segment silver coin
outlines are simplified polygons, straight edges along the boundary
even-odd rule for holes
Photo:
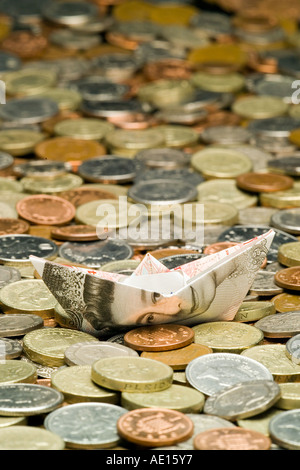
[[[271,219],[271,225],[288,233],[295,235],[300,235],[300,208],[290,208],[292,209],[277,210],[273,215]]]
[[[13,359],[18,358],[21,354],[23,349],[22,346],[19,341],[15,340],[16,339],[4,338],[0,338],[0,361]]]
[[[0,385],[0,414],[3,416],[32,416],[50,412],[56,409],[63,403],[64,397],[62,393],[50,387],[36,384],[26,384],[19,383],[17,384],[12,384]]]
[[[247,129],[239,126],[221,125],[216,126],[212,126],[207,128],[202,132],[200,136],[203,141],[208,144],[227,144],[241,144],[246,143],[250,140],[251,132]]]
[[[3,73],[19,70],[20,69],[22,64],[21,61],[18,56],[14,55],[14,54],[3,51],[1,51],[0,54],[0,72]],[[3,11],[2,8],[1,11]]]
[[[122,345],[126,344],[124,342],[124,337],[125,333],[121,333],[117,334],[113,336],[108,339],[109,343],[110,342],[116,343]]]
[[[0,152],[0,170],[2,170],[7,168],[13,165],[14,161],[14,159],[11,155],[4,152]]]
[[[123,98],[125,94],[129,91],[129,86],[123,84],[115,83],[109,80],[96,76],[89,76],[80,79],[76,81],[70,83],[70,87],[75,89],[80,93],[83,100],[89,100],[98,101],[119,99]]]
[[[294,176],[299,176],[300,174],[300,158],[299,154],[297,155],[288,156],[281,158],[276,158],[269,161],[267,166],[270,171],[274,171],[282,173],[287,175]],[[298,123],[298,127],[300,125],[299,121]]]
[[[37,177],[42,176],[49,177],[53,177],[64,174],[67,172],[71,171],[71,166],[66,162],[59,162],[48,160],[34,161],[27,161],[29,162],[19,164],[14,166],[13,170],[15,175],[22,178],[26,176],[33,177],[33,176]]]
[[[286,353],[290,360],[296,364],[300,364],[300,334],[297,334],[293,336],[286,342]]]
[[[229,35],[233,33],[232,24],[229,17],[225,14],[217,12],[213,12],[201,11],[201,13],[197,13],[192,16],[190,20],[190,24],[196,29],[200,29],[201,33],[203,31],[211,37],[216,37],[224,35]]]
[[[273,442],[281,447],[285,449],[292,450],[300,450],[300,409],[295,409],[293,410],[283,411],[283,412],[275,416],[270,420],[269,425],[269,430],[270,436]]]
[[[253,133],[271,137],[289,137],[291,131],[299,127],[299,122],[298,120],[288,116],[280,116],[275,118],[260,119],[252,121],[248,124],[247,129]]]
[[[243,144],[245,145],[239,145],[235,146],[235,150],[243,153],[252,161],[253,169],[254,172],[261,170],[266,170],[268,162],[273,156],[272,153],[270,153],[263,149],[258,147],[258,146],[247,144]]]
[[[163,264],[169,269],[173,269],[184,264],[189,263],[196,260],[206,256],[206,255],[199,253],[191,253],[189,254],[182,254],[167,256],[169,257],[160,258],[159,261]]]
[[[110,69],[114,70],[118,70],[122,71],[124,69],[128,69],[133,72],[137,70],[140,64],[134,55],[129,54],[117,53],[108,54],[104,54],[97,57],[92,60],[94,70],[98,72],[103,71],[105,76]]]
[[[111,155],[106,156],[96,157],[85,161],[78,167],[78,174],[87,181],[97,183],[105,182],[106,183],[119,183],[132,182],[135,178],[141,166],[139,162],[123,157]]]
[[[15,268],[7,266],[0,266],[0,289],[1,289],[5,286],[14,282],[21,280],[21,274],[19,270]]]
[[[129,100],[119,100],[116,99],[112,100],[105,100],[100,102],[96,100],[83,100],[81,106],[81,110],[84,114],[88,116],[105,118],[117,116],[127,116],[128,114],[143,113],[144,111],[142,104],[136,100],[133,99]]]
[[[283,292],[283,289],[277,285],[274,280],[274,273],[263,270],[259,270],[256,274],[253,282],[249,290],[250,295],[268,296],[277,295]]]
[[[19,123],[17,124],[34,124],[41,123],[59,113],[59,109],[57,104],[53,101],[45,98],[29,97],[17,99],[12,99],[7,102],[5,106],[0,107],[0,118],[6,121],[14,121]]]
[[[277,210],[273,208],[257,206],[258,207],[250,207],[243,209],[239,210],[239,224],[244,225],[248,225],[250,219],[254,225],[264,225],[268,226],[272,225],[271,222],[271,217]]]
[[[259,80],[257,82],[254,86],[254,93],[260,95],[266,95],[279,97],[283,99],[286,103],[291,103],[291,91],[294,80],[294,77],[284,75],[274,74],[266,74]]]
[[[82,51],[90,49],[92,47],[98,46],[101,42],[101,36],[97,34],[86,34],[70,30],[72,29],[57,29],[50,33],[49,37],[49,41],[53,44],[65,48],[72,49],[76,51],[82,50]]]
[[[140,182],[131,186],[128,191],[128,196],[131,197],[134,201],[147,204],[158,205],[178,204],[195,200],[197,197],[197,191],[196,187],[191,187],[190,184],[177,180],[175,185],[173,180],[165,179],[156,180],[154,179]]]
[[[64,1],[60,2],[51,2],[42,9],[43,17],[49,20],[58,24],[69,26],[83,24],[89,21],[90,19],[99,15],[99,11],[96,5],[86,2]]]
[[[26,263],[30,262],[30,255],[48,259],[54,257],[57,253],[58,249],[56,244],[50,240],[42,237],[27,235],[4,235],[0,237],[0,259],[5,262],[22,262]]]
[[[106,341],[94,341],[96,342],[84,343],[76,343],[68,347],[64,352],[65,356],[65,361],[69,366],[76,365],[91,365],[96,360],[108,357],[121,356],[138,356],[138,353],[132,349],[112,342]]]
[[[31,20],[40,20],[42,12],[43,4],[38,0],[26,0],[26,3],[22,0],[15,0],[13,3],[9,0],[0,0],[0,9],[2,14],[5,14],[17,20],[25,23]]]
[[[0,315],[0,337],[12,337],[23,336],[30,331],[44,327],[44,320],[39,316],[32,314],[7,314],[3,315]]]
[[[141,64],[149,62],[156,61],[163,59],[175,58],[184,59],[186,58],[186,48],[178,47],[175,48],[171,46],[171,44],[165,41],[159,40],[155,40],[150,42],[145,42],[138,45],[134,52],[134,55]]]
[[[53,372],[55,372],[58,368],[59,367],[55,367],[45,366],[41,364],[35,362],[30,359],[25,355],[21,355],[20,360],[20,361],[24,361],[32,364],[36,369],[38,377],[45,378],[51,378]]]
[[[108,239],[103,241],[88,242],[84,243],[80,242],[67,242],[62,244],[59,249],[59,256],[69,261],[89,267],[94,268],[99,268],[104,264],[111,261],[128,259],[132,257],[133,253],[133,249],[128,244],[121,240]]]
[[[191,361],[186,368],[186,377],[191,386],[202,392],[204,395],[211,396],[223,390],[227,387],[232,386],[236,384],[253,380],[273,380],[273,376],[268,369],[257,361],[253,359],[233,353],[215,353],[199,357]]]
[[[279,385],[273,380],[255,380],[234,385],[214,395],[207,398],[204,407],[203,412],[210,415],[216,415],[222,418],[234,421],[251,417],[259,414],[271,408],[278,400],[280,398],[281,392]]]
[[[299,77],[300,75],[300,57],[297,51],[291,51],[290,49],[289,53],[281,57],[278,57],[278,64],[277,62],[278,71],[285,74],[290,75],[294,77]]]
[[[117,431],[117,422],[120,417],[128,411],[116,405],[101,403],[79,403],[77,404],[71,404],[66,407],[63,407],[52,412],[45,418],[44,423],[45,428],[60,436],[64,440],[67,447],[77,449],[97,449],[114,447],[121,441]]]
[[[188,168],[167,169],[161,168],[150,168],[145,170],[138,173],[134,181],[136,184],[140,182],[155,180],[172,180],[173,182],[176,180],[181,184],[183,183],[184,185],[188,184],[195,187],[205,181],[203,177],[198,173]]]
[[[275,315],[271,315],[263,318],[256,322],[254,326],[263,331],[265,337],[276,338],[289,338],[298,334],[300,334],[300,311],[291,311],[283,313],[279,313]]]
[[[135,155],[135,159],[143,163],[148,167],[153,168],[162,168],[166,169],[183,168],[189,164],[190,158],[185,152],[179,149],[163,148],[157,148],[153,149],[147,149],[140,151]]]
[[[278,271],[286,268],[286,267],[275,261],[268,264],[267,265],[264,269],[267,271],[272,272],[275,274]]]

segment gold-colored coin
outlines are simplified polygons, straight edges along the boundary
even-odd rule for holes
[[[45,319],[48,318],[53,318],[54,314],[54,309],[57,302],[54,296],[50,292],[42,280],[34,279],[35,280],[27,279],[24,279],[7,285],[2,288],[0,292],[0,302],[3,312],[11,314],[16,313],[28,313],[37,315]]]
[[[244,97],[237,100],[233,103],[232,107],[232,111],[242,117],[246,119],[262,119],[275,117],[282,116],[288,111],[288,104],[282,99],[277,97],[260,95],[261,96],[256,96]]]
[[[181,103],[185,100],[194,98],[195,88],[191,82],[187,80],[175,80],[161,79],[148,83],[142,84],[137,91],[137,96],[141,102],[146,102],[160,109],[162,108],[179,105]]]
[[[108,132],[112,132],[115,128],[112,124],[107,121],[98,119],[88,118],[80,118],[78,119],[70,119],[64,120],[56,124],[54,128],[54,133],[58,136],[62,136],[87,140],[102,140]]]
[[[26,425],[27,423],[27,417],[23,416],[19,417],[1,417],[0,415],[0,429],[3,428],[16,425]]]
[[[206,397],[200,392],[192,388],[188,388],[183,385],[172,384],[169,388],[165,390],[146,393],[135,393],[121,392],[121,405],[128,410],[131,410],[141,408],[166,408],[176,410],[185,413],[198,413],[202,411]]]
[[[300,296],[295,294],[290,294],[285,292],[280,294],[279,294],[271,299],[274,305],[277,312],[282,313],[283,313],[296,310],[300,310]]]
[[[163,4],[156,7],[153,7],[149,15],[149,19],[152,21],[162,25],[170,25],[175,24],[184,25],[188,26],[192,17],[198,12],[198,9],[192,5],[173,5]]]
[[[287,209],[295,207],[300,207],[300,182],[295,180],[293,188],[286,190],[282,191],[278,191],[271,193],[262,193],[259,195],[260,205],[267,207],[272,207],[278,209]]]
[[[26,334],[23,339],[23,349],[28,358],[37,363],[51,367],[59,367],[65,364],[64,361],[64,355],[65,349],[76,342],[91,341],[95,341],[95,337],[86,333],[80,331],[64,328],[41,328],[43,329],[36,330]]]
[[[79,176],[71,173],[59,175],[54,178],[42,177],[38,178],[30,177],[30,176],[22,178],[21,181],[23,187],[28,193],[37,194],[53,194],[65,191],[76,188],[82,185],[83,179]]]
[[[120,357],[105,358],[95,361],[92,366],[91,379],[97,384],[108,389],[125,392],[151,392],[165,390],[171,386],[173,377],[173,371],[171,367],[158,361],[139,357],[125,357]]]
[[[3,78],[5,80],[7,93],[12,96],[28,96],[37,94],[55,86],[57,79],[57,75],[54,71],[50,69],[40,68],[41,69],[31,68],[23,68],[23,69],[11,72],[6,73]]]
[[[199,139],[199,135],[198,132],[188,126],[174,124],[174,125],[168,124],[170,125],[161,125],[156,127],[157,132],[162,133],[166,148],[167,147],[172,148],[182,148],[196,145]]]
[[[188,61],[198,64],[206,65],[218,63],[234,66],[237,70],[243,68],[246,64],[248,60],[247,53],[237,44],[226,44],[216,43],[198,49],[194,49],[189,52],[187,57]]]
[[[109,390],[102,388],[94,383],[91,379],[91,366],[87,365],[75,365],[70,367],[59,369],[51,374],[51,386],[63,394],[66,402],[71,403],[88,402],[88,401],[118,404],[119,400],[118,394]]]
[[[55,102],[58,106],[60,111],[74,111],[78,109],[82,101],[82,97],[77,91],[66,88],[51,88],[42,92],[36,93],[35,96],[41,98],[45,98],[50,99]]]
[[[130,1],[122,2],[114,6],[113,11],[113,16],[116,20],[121,22],[124,21],[145,20],[150,18],[150,14],[154,7],[152,4],[139,0],[128,0]]]
[[[283,383],[279,385],[280,387],[281,394],[280,399],[276,402],[275,407],[280,409],[283,410],[298,409],[300,406],[300,383]]]
[[[45,139],[45,135],[43,133],[34,131],[27,129],[2,129],[0,132],[0,150],[7,152],[14,156],[23,156],[32,152],[37,144],[41,142]]]
[[[277,383],[296,382],[300,382],[300,365],[295,364],[287,357],[285,344],[276,344],[256,345],[242,352],[241,354],[253,359],[264,365],[271,373],[274,379]]]
[[[204,201],[204,202],[184,204],[183,208],[187,207],[189,209],[183,211],[182,217],[174,213],[174,221],[179,224],[188,223],[194,226],[201,223],[208,224],[213,224],[234,225],[238,220],[238,210],[232,205],[228,203],[222,203],[210,201]]]
[[[97,227],[100,234],[101,228],[110,230],[125,227],[129,225],[135,218],[135,216],[129,216],[132,205],[127,202],[120,204],[118,200],[110,199],[102,199],[93,201],[80,205],[76,210],[75,220],[80,224],[89,225]]]
[[[205,354],[210,354],[213,352],[211,348],[205,345],[192,343],[192,344],[176,350],[168,351],[154,352],[150,352],[146,351],[141,353],[141,357],[159,361],[171,367],[175,371],[184,371],[189,362],[194,359]],[[180,383],[187,383],[185,376],[180,379]],[[174,382],[177,377],[177,381],[179,380],[179,376],[177,374],[176,378],[174,375]]]
[[[234,178],[241,174],[246,173],[252,170],[252,161],[244,154],[233,149],[228,149],[220,147],[211,147],[199,151],[193,154],[191,160],[191,164],[194,169],[202,174],[206,179],[213,178]]]
[[[289,140],[298,147],[300,146],[300,122],[299,124],[299,128],[291,130],[291,131],[289,135]]]
[[[28,426],[19,424],[19,425],[7,427],[0,430],[0,450],[24,450],[22,451],[37,450],[39,451],[44,450],[65,450],[65,445],[64,441],[60,436],[40,427],[34,426]]]
[[[209,346],[214,352],[229,352],[238,354],[245,350],[253,347],[258,344],[263,340],[264,336],[261,330],[253,326],[242,323],[228,322],[221,321],[219,322],[210,322],[197,325],[192,328],[195,334],[194,342]]]
[[[11,359],[13,360],[8,360],[0,361],[0,384],[29,383],[36,383],[37,377],[37,369],[33,364],[22,361]]]
[[[283,411],[280,410],[273,407],[268,410],[255,416],[250,418],[242,419],[237,420],[237,425],[243,428],[259,432],[269,437],[269,423],[272,418]]]
[[[230,204],[234,206],[239,210],[255,206],[258,200],[257,196],[246,192],[237,188],[236,181],[233,179],[227,179],[220,178],[216,179],[212,179],[199,184],[197,187],[198,194],[197,198],[199,202],[203,202],[208,201]]]
[[[122,185],[114,184],[113,184],[92,183],[88,184],[84,184],[80,187],[85,188],[89,188],[92,190],[93,188],[98,189],[109,192],[118,197],[121,196],[126,196],[128,192],[128,187]]]
[[[190,80],[193,85],[204,90],[215,92],[226,93],[236,93],[240,91],[244,88],[245,84],[245,77],[241,74],[237,72],[219,75],[205,72],[197,72],[192,75]]]
[[[112,154],[126,156],[130,157],[134,157],[138,151],[145,149],[163,147],[165,143],[163,135],[155,129],[135,130],[131,130],[117,129],[113,131],[108,133],[107,133],[105,137],[105,141],[106,145],[110,148]]]
[[[286,243],[281,245],[278,249],[278,262],[287,267],[298,266],[300,265],[300,242],[289,242],[291,243]]]
[[[23,189],[24,189],[22,183],[18,181],[10,179],[4,177],[0,177],[0,193],[1,201],[5,202],[2,200],[2,195],[8,193],[8,197],[10,198],[11,197],[11,193],[22,193]]]
[[[273,303],[269,301],[244,301],[240,307],[234,318],[234,321],[239,322],[254,322],[269,315],[277,313],[275,307]]]

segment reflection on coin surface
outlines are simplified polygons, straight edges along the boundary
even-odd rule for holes
[[[171,350],[183,347],[193,342],[194,338],[194,333],[191,328],[181,325],[167,324],[169,325],[152,325],[131,330],[125,334],[124,339],[125,345],[139,351],[158,351]]]
[[[19,425],[7,427],[0,429],[0,450],[22,450],[26,451],[31,450],[36,450],[38,451],[45,450],[49,451],[54,450],[64,450],[65,446],[64,441],[56,434],[41,428],[31,426]]]
[[[272,419],[269,424],[270,434],[272,441],[276,443],[285,449],[294,450],[299,450],[300,448],[299,430],[300,430],[299,424],[300,422],[300,410],[299,409],[295,410],[289,410],[281,413],[273,418]]]
[[[23,336],[27,333],[33,330],[43,328],[44,324],[43,320],[40,316],[33,314],[7,314],[3,315],[0,315],[0,337],[6,337]]]
[[[141,409],[133,410],[120,417],[117,424],[118,433],[126,440],[133,443],[147,447],[154,447],[164,445],[171,445],[188,439],[193,434],[193,422],[184,414],[175,410],[150,408],[143,408]],[[157,423],[161,425],[158,427]]]
[[[79,342],[74,344],[70,346],[65,350],[64,355],[65,362],[70,366],[77,365],[91,365],[97,360],[102,358],[118,356],[138,356],[137,352],[131,348],[118,344],[108,341],[96,341],[92,342]]]
[[[212,396],[207,398],[204,407],[204,413],[211,415],[215,415],[232,421],[236,421],[239,419],[243,419],[260,414],[273,406],[277,402],[280,397],[280,387],[275,381],[254,380],[232,386]]]
[[[284,313],[279,313],[261,319],[255,323],[255,327],[256,327],[262,331],[265,337],[270,338],[289,338],[300,333],[300,311],[292,311]]]
[[[230,353],[213,353],[195,359],[189,363],[186,369],[186,374],[188,382],[192,386],[206,395],[210,396],[222,390],[227,387],[238,383],[256,379],[269,380],[273,379],[271,372],[263,365],[256,360],[238,354]]]
[[[197,450],[269,450],[271,443],[270,438],[258,432],[238,427],[233,428],[226,428],[212,429],[199,434],[194,438],[194,448]]]
[[[51,412],[62,404],[63,400],[63,395],[59,392],[49,387],[35,384],[9,384],[0,386],[0,414],[3,416],[31,416]]]
[[[128,411],[118,405],[99,403],[83,403],[81,404],[71,404],[54,411],[47,416],[44,422],[45,428],[61,437],[65,442],[66,447],[76,449],[97,449],[113,447],[119,443],[120,437],[117,431],[117,420]]]

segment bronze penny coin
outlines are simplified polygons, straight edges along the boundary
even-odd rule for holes
[[[285,289],[290,290],[294,290],[299,291],[300,289],[300,266],[297,266],[288,268],[275,272],[277,273],[274,276],[274,280],[277,285]]]
[[[186,326],[174,324],[169,324],[165,325],[152,325],[138,328],[131,330],[124,335],[124,344],[132,349],[140,351],[165,351],[180,348],[192,343],[194,339],[194,331],[190,328]]]
[[[107,191],[100,188],[79,187],[71,190],[68,190],[60,193],[59,196],[67,200],[73,204],[76,208],[82,205],[95,200],[106,199],[117,199],[117,196],[107,190]]]
[[[58,240],[77,241],[93,241],[98,239],[98,236],[96,227],[87,225],[69,225],[71,226],[59,227],[55,227],[51,232],[51,237]]]
[[[205,247],[203,253],[208,255],[213,254],[218,252],[232,247],[238,244],[237,242],[216,242]]]
[[[17,203],[16,208],[19,215],[24,219],[34,224],[43,225],[63,225],[69,223],[75,216],[76,211],[74,205],[64,199],[57,196],[47,195],[33,195],[22,199]]]
[[[277,312],[282,313],[283,313],[296,310],[300,310],[300,296],[296,294],[281,293],[274,297],[271,300],[274,305]]]
[[[159,260],[159,259],[175,255],[199,253],[197,252],[199,251],[180,248],[163,248],[152,251],[149,252],[153,257]]]
[[[129,442],[146,447],[154,447],[172,445],[186,440],[192,436],[194,428],[193,421],[187,415],[175,410],[160,408],[141,408],[127,412],[120,417],[117,423],[117,430],[120,436]]]
[[[207,354],[213,353],[213,350],[208,346],[200,344],[192,343],[187,346],[179,348],[175,350],[151,352],[152,351],[144,351],[141,353],[141,357],[147,358],[159,361],[165,364],[170,366],[174,371],[179,370],[184,371],[189,362],[198,357]]]
[[[294,180],[289,176],[269,173],[262,173],[250,172],[248,173],[244,173],[240,175],[236,178],[236,183],[239,188],[246,191],[259,193],[262,192],[273,192],[286,190],[292,188],[294,184]]]
[[[22,220],[11,218],[0,218],[0,235],[17,234],[24,234],[28,233],[30,226],[27,222]]]
[[[200,433],[195,437],[193,442],[195,450],[268,450],[271,445],[271,441],[269,437],[257,431],[247,429],[236,426],[236,427],[219,428],[207,430]]]

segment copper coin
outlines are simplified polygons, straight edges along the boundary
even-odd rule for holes
[[[56,227],[51,231],[51,235],[54,239],[72,241],[93,241],[98,239],[98,236],[96,227],[87,225],[69,225],[71,226],[60,227]]]
[[[62,225],[70,222],[75,217],[76,209],[72,204],[64,199],[57,196],[47,195],[33,195],[22,199],[17,203],[16,208],[19,215],[24,219],[34,224],[43,225]]]
[[[259,432],[243,428],[236,426],[237,427],[232,427],[211,429],[200,433],[194,438],[194,448],[197,450],[269,450],[271,445],[271,441],[269,437]]]
[[[193,343],[175,350],[167,351],[155,352],[151,352],[145,351],[141,353],[141,357],[143,357],[159,361],[165,364],[170,366],[174,370],[184,370],[190,361],[200,356],[213,353],[213,351],[209,346]]]
[[[46,37],[32,33],[28,31],[13,31],[8,37],[4,39],[1,45],[2,50],[9,52],[18,56],[22,59],[30,59],[39,57],[43,53],[45,49],[48,45],[48,41]]]
[[[136,328],[127,332],[124,336],[124,344],[133,349],[139,351],[166,351],[181,348],[193,342],[194,338],[194,331],[190,328],[182,325],[172,324],[168,324],[164,325],[153,325]]]
[[[213,254],[232,247],[238,244],[237,242],[219,242],[208,245],[204,250],[203,253],[209,255]]]
[[[0,218],[0,235],[17,234],[24,234],[28,233],[30,227],[28,223],[24,221],[18,219],[10,218]]]
[[[274,280],[277,285],[285,289],[299,291],[300,289],[300,266],[297,266],[288,268],[278,271],[274,276]]]
[[[282,313],[283,313],[296,310],[300,310],[300,296],[296,294],[281,293],[274,297],[271,300],[275,307],[277,312]]]
[[[117,423],[117,430],[120,436],[129,442],[146,447],[154,447],[172,445],[186,440],[192,436],[194,428],[193,422],[187,415],[175,410],[160,408],[141,408],[127,412],[120,417]]]
[[[65,191],[60,193],[59,196],[67,200],[71,203],[77,208],[79,206],[95,200],[106,199],[118,199],[116,195],[108,191],[98,188],[81,187]]]
[[[149,252],[153,257],[159,260],[159,259],[175,255],[187,254],[191,254],[198,253],[198,251],[194,250],[183,249],[177,248],[163,248],[152,251]]]
[[[285,190],[292,188],[294,184],[294,180],[288,176],[276,174],[268,173],[262,173],[251,172],[247,173],[240,174],[236,179],[236,183],[239,188],[251,192],[273,192]]]

